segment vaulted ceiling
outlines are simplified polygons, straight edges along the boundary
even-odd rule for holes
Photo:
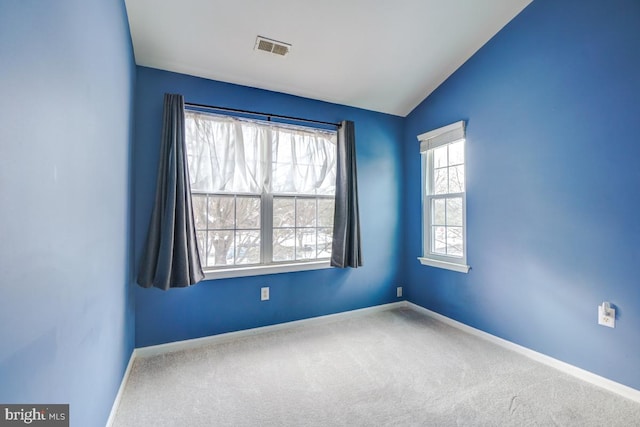
[[[140,65],[332,102],[396,115],[405,116],[524,8],[531,0],[227,0],[125,0],[130,24],[136,63]],[[291,50],[285,57],[253,49],[258,35],[292,44]]]

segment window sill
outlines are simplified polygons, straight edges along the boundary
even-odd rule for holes
[[[454,271],[464,273],[468,273],[471,267],[468,265],[463,264],[459,264],[438,260],[432,259],[430,258],[418,257],[418,259],[422,265],[425,265]]]
[[[243,277],[264,275],[304,271],[326,269],[332,268],[328,259],[323,261],[318,261],[299,263],[278,264],[228,268],[215,270],[205,270],[205,280]]]

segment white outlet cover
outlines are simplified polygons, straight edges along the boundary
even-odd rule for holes
[[[598,308],[598,324],[612,328],[615,328],[615,309],[610,308],[606,314],[601,304]]]
[[[269,295],[269,287],[262,287],[261,290],[261,301],[265,301],[269,300],[270,296]]]

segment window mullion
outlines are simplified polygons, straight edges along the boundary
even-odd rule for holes
[[[294,228],[294,237],[293,237],[295,242],[294,246],[294,250],[293,259],[297,261],[298,250],[297,239],[298,223],[297,218],[298,220],[298,198],[299,197],[295,196],[293,197],[294,201],[294,217],[293,215],[294,221],[293,220]]]
[[[205,220],[205,237],[204,241],[205,265],[208,266],[210,249],[209,246],[209,222],[210,224],[209,200],[210,196],[207,194],[205,198],[205,209],[206,213]],[[202,265],[202,260],[201,263]]]
[[[264,174],[263,189],[261,195],[261,264],[271,264],[273,261],[273,195],[271,191],[273,153],[272,144],[272,130],[267,131],[267,139],[264,143],[261,155],[263,156]]]
[[[261,194],[261,264],[270,264],[272,261],[273,226],[273,195],[265,191]]]
[[[440,194],[434,195],[436,194],[430,195],[426,196],[432,199],[446,199],[459,198],[463,197],[466,193],[442,193],[444,194]]]

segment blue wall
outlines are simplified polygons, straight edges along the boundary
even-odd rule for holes
[[[357,269],[333,269],[202,282],[189,288],[164,291],[136,287],[136,346],[145,346],[279,323],[397,301],[395,290],[397,284],[401,231],[400,222],[402,118],[338,105],[142,67],[138,67],[136,90],[134,161],[135,187],[135,256],[139,260],[148,225],[154,194],[161,126],[163,93],[183,93],[187,102],[215,105],[328,121],[353,120],[356,124],[358,171],[363,242],[364,267]],[[260,286],[271,286],[271,299],[267,303],[259,300]]]
[[[640,166],[640,101],[640,2],[633,0],[600,1],[536,0],[409,115],[406,122],[405,159],[405,266],[409,300],[480,329],[640,390],[640,287],[638,277],[640,229]],[[472,269],[468,275],[421,266],[415,258],[420,254],[420,155],[415,135],[462,119],[467,120],[468,232],[468,259]],[[616,329],[597,326],[597,304],[609,300],[618,307]]]
[[[123,1],[0,1],[0,182],[0,403],[70,403],[72,426],[104,426],[133,346],[133,300],[129,286],[129,163],[135,70],[127,21]]]
[[[255,327],[396,301],[395,286],[403,283],[409,300],[478,328],[640,390],[640,291],[634,266],[638,263],[639,207],[639,128],[640,4],[634,0],[598,1],[536,0],[405,119],[287,95],[138,67],[133,111],[135,73],[123,2],[46,1],[0,2],[0,250],[0,402],[71,403],[73,425],[104,425],[134,343],[143,346]],[[326,270],[203,282],[191,288],[163,291],[130,286],[129,258],[139,259],[150,213],[156,174],[163,92],[182,92],[188,101],[334,121],[348,119],[356,122],[365,267],[355,270]],[[461,119],[468,120],[468,229],[470,273],[466,275],[422,266],[415,259],[420,253],[420,160],[415,135]],[[616,329],[596,325],[596,305],[605,299],[614,302],[618,312]],[[129,175],[133,178],[132,235],[129,231]],[[259,302],[259,287],[271,286],[271,302]],[[135,139],[130,143],[132,117],[136,124]]]

